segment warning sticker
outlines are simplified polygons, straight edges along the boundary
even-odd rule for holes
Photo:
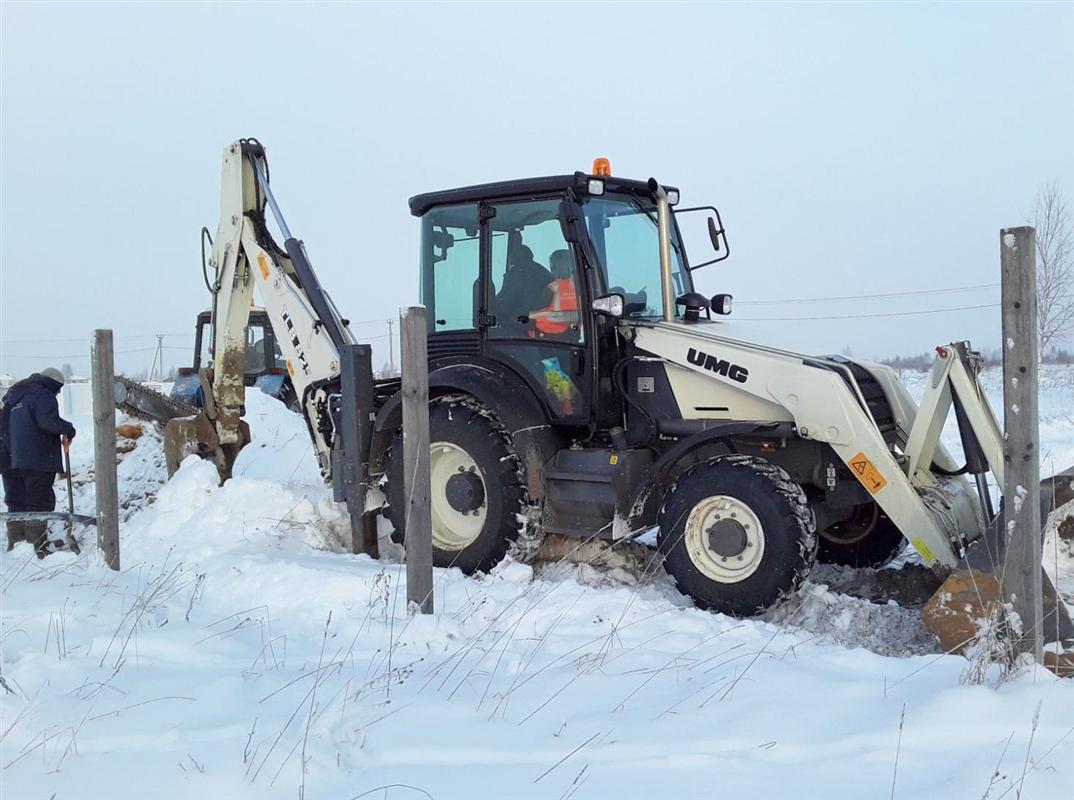
[[[916,538],[912,540],[912,544],[921,556],[928,562],[935,560],[933,554],[921,538]]]
[[[850,459],[849,464],[853,473],[870,493],[875,495],[887,485],[887,481],[875,466],[863,452],[859,453]]]

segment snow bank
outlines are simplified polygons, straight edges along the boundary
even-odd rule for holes
[[[767,620],[742,621],[694,609],[658,577],[639,580],[505,563],[488,576],[467,579],[456,570],[435,571],[435,616],[410,617],[405,609],[405,567],[336,551],[345,522],[319,481],[300,420],[252,393],[249,401],[255,444],[241,455],[236,479],[219,488],[211,466],[190,458],[166,487],[149,432],[121,464],[120,492],[150,495],[130,502],[122,532],[123,572],[105,570],[91,545],[81,558],[61,553],[39,563],[25,544],[0,555],[0,773],[6,798],[327,798],[438,798],[707,798],[713,794],[773,798],[889,796],[898,759],[895,796],[901,799],[1016,795],[1029,800],[1067,796],[1074,781],[1074,684],[1034,669],[995,689],[960,685],[965,659],[942,655],[885,656],[862,647],[913,653],[916,641],[893,642],[890,627],[902,609],[854,601],[817,582]],[[87,472],[92,443],[76,438],[77,476]],[[77,502],[93,507],[88,486],[81,487]]]

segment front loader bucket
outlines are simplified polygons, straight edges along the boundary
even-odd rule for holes
[[[204,412],[193,416],[173,418],[166,423],[164,434],[164,448],[167,470],[169,478],[176,472],[184,459],[190,455],[197,455],[202,458],[211,461],[216,465],[222,483],[232,476],[232,470],[239,453],[251,440],[249,425],[244,421],[239,421],[238,426],[240,437],[237,443],[221,444],[215,425]]]
[[[938,638],[942,647],[948,652],[963,651],[975,642],[980,632],[982,621],[995,617],[1008,595],[1003,585],[1006,544],[1003,534],[1003,508],[981,537],[971,544],[957,567],[925,605],[922,613],[926,627]],[[1074,647],[1074,625],[1064,602],[1042,566],[1043,633],[1045,643],[1060,642]],[[1074,468],[1042,481],[1040,488],[1041,518],[1046,526],[1050,513],[1074,499]]]

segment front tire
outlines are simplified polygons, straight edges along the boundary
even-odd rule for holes
[[[817,547],[813,516],[803,491],[781,468],[756,457],[736,455],[715,458],[690,468],[669,488],[660,512],[658,544],[665,557],[665,566],[682,592],[690,596],[698,606],[738,616],[752,616],[770,607],[781,597],[794,591],[809,571],[815,559]]]
[[[484,409],[467,399],[453,398],[430,403],[430,495],[434,566],[457,567],[467,574],[490,569],[502,560],[512,542],[518,537],[525,508],[525,494],[519,462],[513,450],[509,436]],[[387,456],[388,504],[385,514],[394,526],[393,539],[401,544],[405,539],[405,511],[407,507],[404,489],[402,431],[397,431]]]

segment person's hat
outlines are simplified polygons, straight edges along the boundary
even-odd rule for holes
[[[65,383],[65,377],[61,371],[53,367],[48,367],[50,368],[43,369],[40,374],[53,380],[62,385]]]

